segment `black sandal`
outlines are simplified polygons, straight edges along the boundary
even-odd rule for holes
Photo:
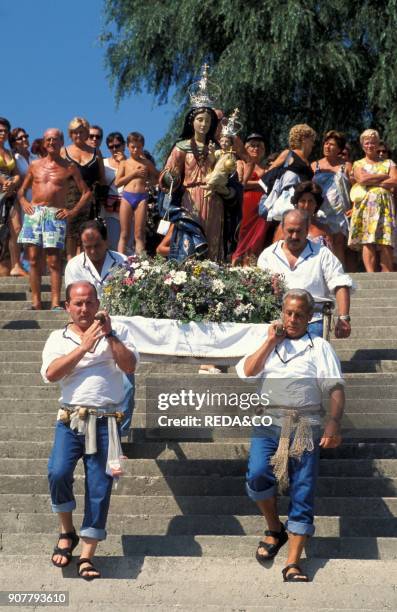
[[[283,578],[284,582],[309,582],[308,576],[302,572],[301,568],[295,563],[291,563],[285,567],[282,571]],[[290,569],[297,569],[299,573],[293,573],[287,574]]]
[[[258,548],[256,552],[256,558],[259,563],[263,564],[269,560],[273,559],[277,554],[281,548],[288,540],[288,534],[285,528],[284,524],[281,523],[281,528],[279,532],[268,530],[265,531],[265,536],[269,536],[278,539],[278,544],[272,544],[265,542],[262,539],[259,543]],[[259,553],[259,548],[263,547],[268,553],[267,555],[263,555]]]
[[[72,559],[72,553],[74,549],[75,549],[79,542],[79,536],[77,536],[75,529],[71,532],[65,533],[60,533],[58,538],[58,542],[63,539],[69,539],[73,542],[70,547],[61,548],[59,545],[55,546],[53,552],[51,560],[54,566],[61,568],[67,567],[70,563]],[[66,563],[54,562],[54,555],[60,555],[68,560]]]
[[[101,572],[96,568],[94,566],[91,560],[87,558],[81,558],[76,562],[77,568],[77,572],[78,576],[87,581],[90,581],[101,577]],[[81,564],[88,563],[90,567],[85,567],[80,569]],[[89,572],[96,572],[98,575],[91,576],[86,574]]]

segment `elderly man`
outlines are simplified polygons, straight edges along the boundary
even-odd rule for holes
[[[270,404],[266,411],[272,419],[272,426],[255,428],[251,443],[247,482],[248,496],[256,502],[267,523],[264,540],[260,542],[256,554],[257,560],[263,564],[275,557],[281,547],[288,541],[289,547],[286,565],[282,572],[285,581],[308,582],[308,576],[302,572],[299,563],[306,539],[314,533],[313,508],[320,448],[335,448],[341,443],[340,424],[344,407],[344,384],[338,359],[328,342],[319,337],[312,337],[307,328],[313,312],[314,302],[312,296],[304,290],[292,289],[286,293],[283,300],[282,321],[274,322],[269,326],[267,338],[256,351],[242,359],[237,365],[237,373],[242,378],[261,378],[261,393],[267,392]],[[276,500],[277,482],[281,489],[288,485],[289,478],[290,503],[286,527],[280,522]],[[322,397],[325,392],[330,395],[330,414],[321,436],[321,428]]]
[[[41,309],[41,254],[43,248],[46,252],[51,279],[51,306],[53,310],[62,310],[60,303],[61,279],[61,253],[64,247],[66,232],[66,220],[74,217],[87,203],[91,194],[75,165],[61,158],[60,151],[63,144],[63,133],[57,129],[49,129],[44,133],[43,145],[47,153],[46,157],[33,161],[30,166],[18,194],[19,199],[25,213],[23,226],[17,241],[25,246],[30,267],[30,279],[32,298],[32,309],[37,310]],[[65,208],[65,199],[67,194],[70,178],[73,178],[82,195],[71,211]],[[29,202],[24,195],[32,188],[32,198]]]
[[[273,273],[283,275],[287,286],[305,289],[310,292],[316,302],[312,320],[309,328],[312,333],[318,335],[323,336],[322,312],[324,301],[332,299],[330,295],[334,292],[338,310],[338,317],[335,327],[335,337],[340,338],[347,338],[351,332],[349,311],[350,307],[350,289],[353,285],[351,277],[344,273],[342,265],[338,259],[328,248],[315,243],[307,238],[310,220],[306,213],[298,210],[284,212],[282,220],[282,226],[284,233],[284,239],[277,242],[264,250],[258,258],[258,266],[263,269],[268,269]]]
[[[107,242],[107,230],[102,221],[96,220],[92,220],[82,224],[79,231],[83,252],[71,259],[68,263],[65,269],[65,286],[77,281],[86,280],[90,282],[95,286],[99,298],[102,297],[103,288],[108,278],[116,267],[120,266],[128,259],[125,255],[108,249]]]
[[[70,563],[73,550],[79,542],[73,523],[72,512],[76,506],[73,490],[73,475],[78,459],[83,458],[86,479],[84,516],[80,533],[83,543],[77,572],[82,578],[90,580],[100,576],[100,572],[93,566],[92,561],[98,541],[106,539],[106,523],[110,500],[113,478],[122,474],[121,449],[117,424],[122,415],[118,409],[123,402],[126,391],[123,373],[129,374],[134,373],[138,357],[129,331],[122,324],[113,322],[106,312],[98,313],[99,303],[95,288],[92,284],[84,281],[68,285],[66,292],[66,308],[72,320],[63,329],[52,332],[44,347],[41,373],[45,382],[60,382],[61,394],[53,448],[49,461],[49,484],[53,511],[59,514],[60,528],[59,539],[52,556],[52,563],[58,567],[64,567]]]

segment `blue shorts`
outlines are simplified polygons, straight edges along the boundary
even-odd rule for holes
[[[18,238],[18,243],[35,245],[44,248],[48,248],[63,249],[65,244],[67,223],[65,219],[59,219],[55,217],[60,209],[41,205],[35,205],[35,209],[33,215],[25,214],[22,228]]]

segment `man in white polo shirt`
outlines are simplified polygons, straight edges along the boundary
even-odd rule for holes
[[[127,393],[123,373],[132,374],[135,370],[138,357],[130,332],[123,324],[112,321],[106,312],[98,313],[99,303],[94,286],[86,281],[70,284],[66,291],[66,308],[72,320],[63,329],[52,332],[44,347],[41,373],[45,382],[60,382],[61,394],[54,443],[48,466],[48,477],[53,511],[59,514],[60,528],[59,540],[52,556],[52,563],[58,567],[64,567],[70,563],[73,550],[79,542],[73,523],[72,512],[76,506],[73,490],[73,475],[78,459],[83,458],[85,473],[85,502],[83,523],[80,532],[83,542],[78,568],[79,576],[88,580],[99,577],[100,573],[92,564],[91,560],[94,555],[98,541],[106,539],[106,521],[109,507],[113,478],[121,475],[121,448],[117,425],[122,416],[119,410]]]
[[[99,300],[102,296],[103,288],[114,270],[123,264],[127,259],[125,255],[108,249],[107,242],[107,229],[103,222],[98,220],[92,220],[82,224],[79,232],[83,250],[83,252],[69,260],[65,270],[65,286],[77,281],[86,280],[95,286]]]
[[[313,334],[322,336],[323,332],[322,319],[322,306],[325,300],[331,300],[334,293],[338,311],[338,317],[335,327],[335,337],[340,338],[347,338],[351,332],[349,311],[350,307],[350,289],[353,285],[351,277],[345,273],[339,259],[326,247],[315,243],[308,239],[309,218],[307,214],[297,209],[285,212],[282,219],[282,225],[284,232],[284,239],[277,242],[264,250],[259,257],[257,264],[260,268],[269,270],[273,273],[283,275],[288,288],[298,288],[307,290],[314,298],[315,306],[313,317],[309,325],[309,331]]]

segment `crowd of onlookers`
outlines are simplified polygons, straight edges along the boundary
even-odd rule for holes
[[[67,163],[76,167],[89,193],[77,214],[63,216],[67,221],[63,259],[67,262],[81,252],[80,227],[89,220],[101,218],[106,226],[107,245],[110,250],[126,255],[147,253],[180,258],[195,254],[238,265],[253,265],[265,247],[284,237],[280,223],[283,212],[293,207],[305,211],[308,217],[310,240],[325,244],[334,252],[348,271],[392,271],[395,267],[395,216],[394,191],[397,186],[397,171],[387,146],[375,130],[365,130],[359,140],[364,155],[353,163],[351,147],[342,133],[332,129],[323,136],[321,155],[312,155],[317,135],[307,124],[292,126],[287,147],[278,154],[266,152],[266,138],[260,133],[251,133],[243,143],[238,136],[227,134],[223,113],[205,107],[189,112],[180,139],[175,144],[162,171],[158,171],[141,133],[132,131],[126,138],[120,131],[109,132],[104,141],[102,128],[81,117],[73,118],[68,127],[69,144],[65,145],[61,132],[60,157]],[[28,255],[29,231],[21,232],[36,179],[28,176],[31,162],[48,156],[48,147],[45,138],[36,138],[31,145],[25,128],[11,126],[8,120],[0,117],[0,276],[28,275],[31,262]],[[222,181],[215,181],[211,191],[207,184],[208,175],[217,168],[222,155],[235,158]],[[70,176],[64,195],[64,208],[71,211],[82,194],[78,185]],[[46,263],[42,256],[41,267],[44,272]]]

